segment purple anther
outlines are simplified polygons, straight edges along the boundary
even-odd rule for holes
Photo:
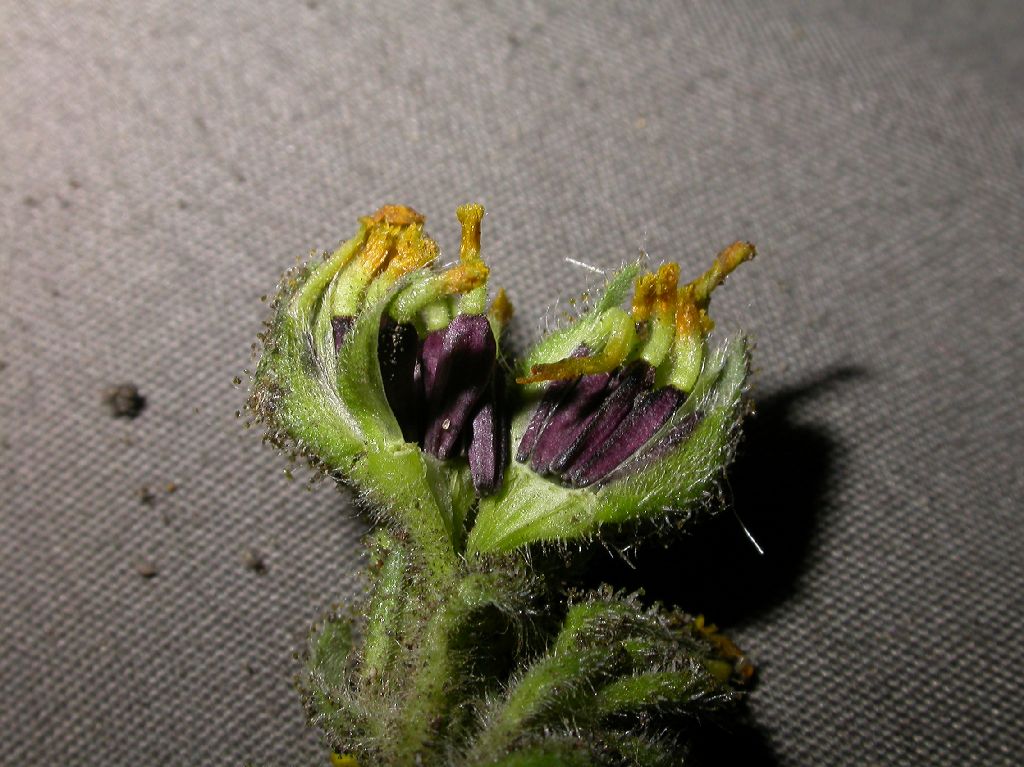
[[[433,346],[429,351],[426,342],[423,350],[425,388],[428,408],[428,419],[423,448],[442,459],[447,459],[456,454],[461,443],[460,438],[475,413],[476,407],[492,378],[496,359],[496,342],[487,318],[481,315],[458,315],[443,332],[441,346],[435,360]]]
[[[553,381],[549,383],[541,400],[534,412],[526,429],[517,450],[516,460],[521,463],[525,463],[530,457],[536,447],[538,440],[551,413],[566,394],[574,385],[577,379],[564,379]],[[572,357],[583,357],[589,355],[589,348],[582,344],[573,352]]]
[[[639,396],[650,390],[654,382],[655,370],[647,361],[638,360],[625,369],[619,377],[618,385],[605,398],[598,411],[582,431],[565,456],[559,456],[558,464],[563,467],[563,477],[569,477],[578,468],[585,466],[600,452],[622,422],[634,408],[635,403]]]
[[[531,460],[533,470],[542,474],[561,472],[561,465],[571,460],[571,451],[579,437],[599,411],[606,397],[606,391],[612,376],[608,372],[583,376],[554,408],[546,422],[534,449]]]
[[[421,381],[416,373],[419,354],[419,339],[415,327],[407,323],[398,324],[386,317],[382,322],[378,340],[378,360],[387,400],[407,442],[416,442],[421,435],[424,398]]]
[[[445,329],[429,332],[422,344],[420,352],[420,366],[423,388],[425,397],[429,402],[433,397],[434,385],[437,375],[438,366],[440,362],[444,343]]]
[[[635,406],[597,453],[585,464],[579,464],[567,477],[568,483],[580,487],[589,485],[602,479],[641,449],[668,420],[686,398],[686,394],[672,386],[666,386],[655,391],[644,393],[636,399]]]
[[[468,458],[472,482],[478,496],[491,495],[501,484],[509,456],[509,425],[507,421],[508,415],[504,392],[505,386],[503,373],[496,371],[484,403],[477,412],[472,422],[472,435],[468,451]]]

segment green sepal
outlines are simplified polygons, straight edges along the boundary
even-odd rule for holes
[[[311,271],[290,300],[287,311],[300,326],[308,326],[312,320],[313,312],[322,304],[328,288],[337,275],[350,261],[366,240],[367,230],[365,223],[361,223],[357,234],[337,248],[326,260]],[[329,323],[330,317],[326,317]]]
[[[336,387],[339,395],[358,422],[370,445],[377,448],[404,443],[401,429],[386,399],[378,358],[378,343],[381,319],[392,297],[406,284],[408,280],[400,280],[377,302],[358,314],[337,355],[336,374]],[[423,278],[422,272],[418,277]]]
[[[696,698],[700,698],[714,690],[713,679],[709,674],[702,674],[695,668],[686,668],[676,671],[660,671],[637,674],[614,681],[599,691],[595,697],[594,705],[600,716],[618,716],[631,714],[644,709],[656,708],[669,710],[679,708],[684,708]]]
[[[330,293],[339,276],[352,261],[356,253],[365,243],[368,229],[362,221],[358,233],[352,238],[344,243],[310,274],[292,302],[290,310],[298,325],[311,327],[315,347],[318,357],[325,362],[328,369],[334,357],[334,348],[332,322],[333,314],[331,307]],[[313,319],[313,309],[316,308],[316,315]]]
[[[369,723],[371,716],[354,693],[349,680],[353,659],[353,633],[351,621],[340,615],[332,615],[313,630],[308,645],[305,672],[299,681],[310,723],[324,731],[334,743],[356,739]]]
[[[348,673],[350,654],[353,647],[352,625],[350,621],[340,616],[331,616],[322,625],[310,638],[307,667],[307,681],[326,693],[337,695],[348,686]]]
[[[317,352],[309,320],[309,297],[299,303],[292,301],[279,311],[271,325],[262,357],[254,378],[252,406],[258,417],[268,425],[272,439],[281,444],[291,443],[302,453],[314,457],[329,470],[349,477],[353,462],[368,449],[402,442],[401,431],[386,400],[377,357],[378,324],[389,299],[383,299],[358,316],[335,363],[332,354],[327,358]]]
[[[328,470],[347,474],[353,463],[365,450],[366,437],[358,420],[338,395],[333,382],[333,364],[329,372],[316,354],[308,326],[299,326],[294,316],[282,309],[272,322],[261,359],[254,376],[250,406],[258,418],[267,426],[269,440],[281,446],[290,444],[301,452],[315,459]]]
[[[687,514],[700,501],[731,458],[735,432],[742,414],[740,402],[748,370],[747,343],[737,337],[712,354],[687,401],[650,441],[651,445],[689,414],[699,410],[702,417],[693,433],[671,452],[636,473],[623,472],[624,477],[597,488],[568,488],[533,472],[528,465],[513,463],[508,470],[505,485],[497,495],[482,499],[467,545],[467,554],[507,551],[535,542],[588,538],[598,533],[602,525],[644,518],[657,518],[668,512]]]

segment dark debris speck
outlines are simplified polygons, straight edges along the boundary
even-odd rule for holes
[[[243,563],[246,569],[258,575],[264,575],[267,571],[267,566],[265,561],[260,553],[252,549],[246,549],[243,555]]]
[[[132,384],[120,384],[109,388],[106,392],[104,398],[114,417],[122,417],[132,419],[136,418],[146,406],[146,398],[139,393],[138,388]]]

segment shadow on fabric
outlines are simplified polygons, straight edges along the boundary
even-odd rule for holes
[[[796,422],[793,411],[798,404],[867,374],[862,368],[845,367],[829,370],[804,383],[757,399],[756,413],[744,424],[744,436],[725,489],[730,508],[697,526],[693,534],[667,544],[653,539],[626,553],[629,559],[608,551],[595,551],[586,566],[588,586],[603,582],[631,591],[643,587],[645,600],[680,606],[692,614],[702,614],[725,631],[751,622],[784,604],[798,589],[814,534],[828,501],[835,460],[840,447],[827,428]],[[711,723],[701,729],[694,745],[694,764],[733,762],[751,765],[774,765],[777,761],[763,733],[748,718],[721,727]]]
[[[616,553],[596,552],[586,568],[596,579],[630,590],[643,587],[647,599],[681,607],[725,628],[743,625],[783,603],[797,588],[820,512],[830,493],[829,483],[838,446],[833,436],[824,428],[795,422],[793,415],[795,405],[865,374],[860,368],[845,367],[826,372],[805,383],[758,399],[755,414],[745,421],[743,441],[725,487],[729,509],[698,525],[693,534],[665,543],[652,539],[627,553],[629,562]]]

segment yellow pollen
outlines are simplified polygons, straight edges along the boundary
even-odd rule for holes
[[[656,275],[651,273],[647,273],[638,277],[634,291],[632,307],[632,315],[636,323],[645,322],[651,316],[656,290]]]
[[[394,252],[386,270],[386,276],[391,279],[396,279],[410,272],[427,266],[437,258],[438,248],[436,244],[430,237],[423,234],[421,225],[417,224],[404,228],[400,233],[394,246]]]
[[[492,316],[499,326],[506,326],[514,313],[514,308],[504,289],[500,288],[489,309],[489,314]]]
[[[384,205],[368,218],[375,223],[384,223],[392,225],[401,226],[424,223],[426,218],[411,208],[401,205]]]

